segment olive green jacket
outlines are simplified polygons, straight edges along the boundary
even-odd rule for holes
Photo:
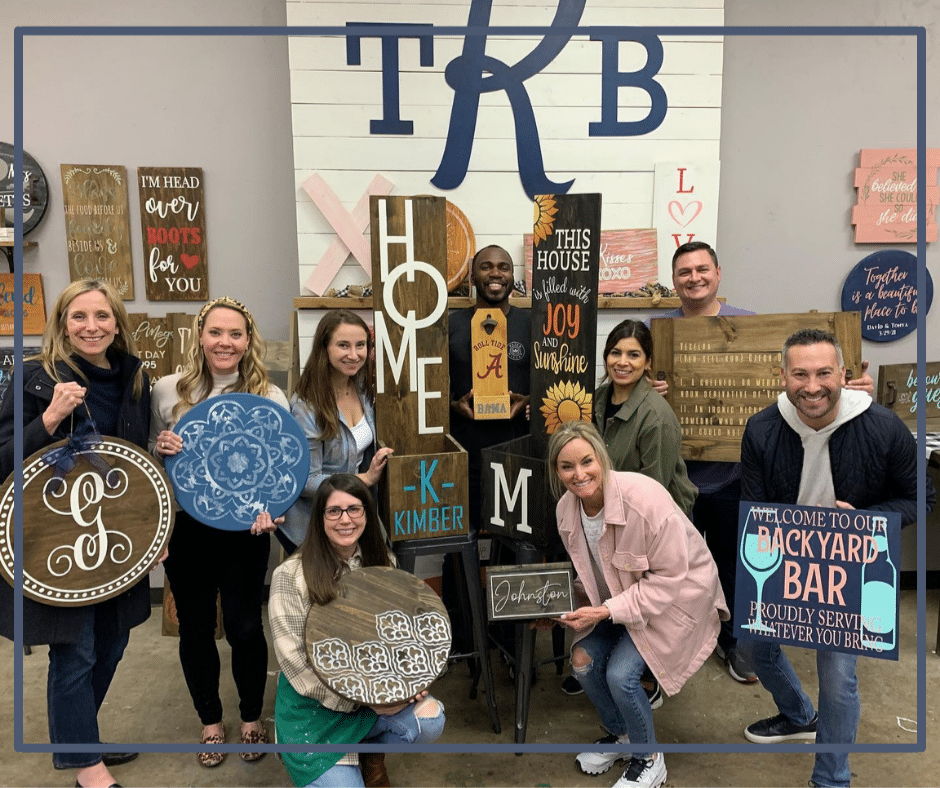
[[[594,398],[594,420],[604,438],[612,461],[612,470],[641,473],[654,479],[664,486],[684,513],[690,518],[697,490],[688,477],[686,466],[680,455],[681,431],[678,419],[665,399],[653,389],[645,376],[636,385],[630,395],[613,417],[603,424],[604,414],[611,384],[607,383],[597,388]]]

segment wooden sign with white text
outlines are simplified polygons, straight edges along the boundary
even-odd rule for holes
[[[13,585],[15,551],[22,550],[24,596],[52,606],[84,606],[110,599],[127,591],[156,565],[169,541],[174,522],[174,500],[166,475],[146,451],[131,443],[115,438],[81,440],[74,436],[38,451],[25,460],[23,472],[22,506],[30,515],[23,527],[23,545],[14,543],[14,477],[11,473],[0,492],[0,576]]]
[[[174,333],[172,327],[167,325],[168,317],[155,317],[144,314],[128,314],[131,327],[131,332],[136,344],[137,354],[152,383],[160,378],[173,372],[172,362]]]
[[[372,232],[373,294],[376,365],[376,411],[379,439],[401,454],[422,454],[439,446],[441,436],[449,430],[448,318],[446,214],[446,201],[442,198],[424,196],[412,197],[370,197],[370,223]]]
[[[119,165],[81,165],[61,164],[61,170],[67,246],[71,281],[94,279],[109,282],[125,300],[135,300],[134,290],[129,218],[126,168]]]
[[[486,573],[489,620],[514,620],[553,617],[575,610],[574,569],[570,561],[544,564],[488,567]]]
[[[444,198],[427,196],[407,197],[370,197],[374,294],[373,298],[376,365],[376,419],[379,442],[396,450],[389,458],[379,498],[380,513],[389,530],[392,541],[450,536],[467,533],[467,453],[448,434],[449,418],[447,247]]]
[[[650,323],[654,349],[653,378],[666,380],[669,385],[666,397],[678,417],[682,430],[681,454],[684,459],[735,462],[739,461],[741,440],[748,418],[774,402],[781,390],[781,347],[790,335],[801,329],[818,328],[834,334],[842,347],[847,377],[855,377],[860,373],[861,351],[860,315],[856,312],[811,313],[741,316],[722,316],[675,319],[653,319]]]
[[[203,181],[202,168],[174,168],[140,167],[138,171],[141,223],[147,299],[155,301],[208,300],[208,273]]]

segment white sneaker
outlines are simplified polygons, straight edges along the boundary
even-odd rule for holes
[[[667,775],[663,753],[656,753],[649,759],[641,759],[632,756],[621,778],[611,788],[658,788],[665,783]]]
[[[576,763],[583,773],[594,775],[598,775],[607,771],[619,760],[626,760],[630,758],[629,753],[621,752],[583,752],[576,757]],[[620,744],[618,737],[613,735],[608,735],[595,741],[594,744],[613,745]]]

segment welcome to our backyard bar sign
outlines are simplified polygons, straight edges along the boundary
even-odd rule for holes
[[[783,644],[898,660],[898,606],[901,516],[898,512],[837,509],[742,501],[740,505],[734,622],[736,636],[767,639]]]

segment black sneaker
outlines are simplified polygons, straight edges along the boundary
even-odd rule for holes
[[[760,720],[747,727],[744,732],[746,739],[756,743],[778,743],[792,741],[802,741],[815,742],[817,726],[817,715],[808,723],[804,725],[798,725],[791,723],[782,713],[773,717]]]
[[[563,693],[573,696],[583,694],[584,691],[577,678],[573,675],[569,674],[562,682],[561,689]]]
[[[655,710],[662,706],[663,702],[663,695],[661,687],[658,681],[654,679],[654,683],[652,688],[643,687],[650,702],[651,709]]]
[[[758,682],[758,678],[749,665],[739,653],[736,647],[732,647],[726,650],[720,646],[716,646],[716,652],[719,657],[724,660],[727,666],[730,676],[740,683],[749,684],[753,684]]]

